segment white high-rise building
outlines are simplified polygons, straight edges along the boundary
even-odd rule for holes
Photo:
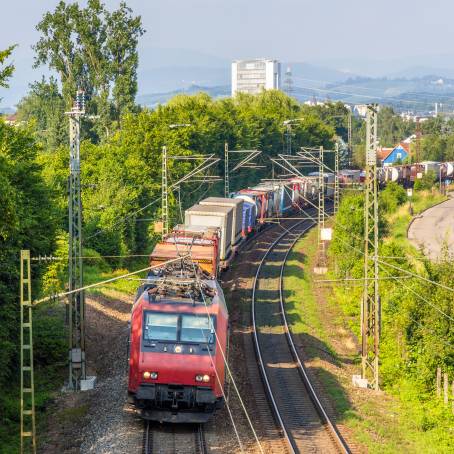
[[[280,64],[277,60],[267,59],[254,59],[252,60],[237,60],[232,63],[232,96],[239,92],[243,93],[256,94],[260,93],[264,89],[280,89]]]

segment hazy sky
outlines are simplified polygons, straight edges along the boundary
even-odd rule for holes
[[[330,63],[340,69],[347,69],[358,60],[402,59],[409,56],[429,56],[453,53],[454,31],[451,20],[454,15],[454,1],[448,0],[332,0],[127,0],[135,13],[140,14],[147,32],[141,39],[141,65],[153,59],[152,47],[187,49],[210,54],[226,59],[256,56],[274,57],[284,61],[302,61]],[[55,7],[59,0],[16,0],[1,3],[0,49],[15,42],[20,45],[15,54],[17,84],[23,85],[38,73],[29,71],[33,56],[30,46],[39,38],[34,28],[45,11]],[[120,0],[104,0],[109,8],[118,6]],[[154,61],[153,66],[159,65],[159,61]],[[0,97],[6,96],[2,90]]]

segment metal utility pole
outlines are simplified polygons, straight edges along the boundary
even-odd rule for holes
[[[378,243],[378,199],[376,154],[377,150],[377,105],[368,105],[367,115],[366,160],[365,202],[364,207],[365,211],[364,261],[364,281],[363,298],[361,308],[361,330],[362,352],[362,378],[368,380],[371,387],[378,391],[379,387],[379,348],[381,312],[379,292]]]
[[[225,145],[224,162],[224,194],[225,198],[229,197],[230,190],[229,177],[229,159],[228,144],[226,141]]]
[[[352,138],[352,113],[353,112],[349,111],[348,116],[348,167],[350,168],[352,167],[353,159]]]
[[[32,315],[31,281],[30,262],[30,250],[21,250],[20,257],[20,360],[20,367],[21,371],[20,386],[20,453],[31,452],[36,453],[35,403],[34,398],[33,352]]]
[[[73,108],[67,113],[69,117],[70,141],[70,166],[69,189],[69,292],[83,287],[82,244],[82,209],[80,175],[80,124],[81,118],[85,113],[85,107],[84,92],[78,91]],[[68,388],[74,390],[80,389],[80,381],[86,379],[85,360],[85,314],[84,291],[74,293],[69,296],[69,375]]]
[[[420,119],[417,115],[416,120],[416,129],[415,136],[416,134],[415,151],[415,161],[413,162],[419,162],[421,157],[421,134],[422,136],[421,130],[421,126]]]
[[[335,178],[334,183],[334,213],[337,213],[339,208],[339,146],[338,142],[336,142],[335,147],[335,157],[334,178]]]
[[[168,174],[167,147],[163,145],[162,152],[162,224],[162,237],[168,234],[169,230],[169,222],[168,199]]]
[[[291,124],[289,121],[286,125],[287,129],[286,130],[286,143],[287,147],[286,151],[288,155],[292,155],[292,137]]]
[[[319,250],[321,249],[320,246],[324,247],[321,243],[321,229],[324,229],[325,225],[325,206],[324,201],[325,201],[324,168],[324,147],[320,145],[319,152],[318,162],[319,166],[318,172],[319,176],[318,205],[319,206],[318,213],[318,232]]]

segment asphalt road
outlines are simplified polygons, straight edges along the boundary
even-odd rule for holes
[[[419,248],[423,245],[426,255],[432,260],[436,260],[440,257],[442,248],[445,242],[448,246],[450,255],[454,257],[454,200],[452,192],[451,198],[445,202],[429,209],[424,212],[417,218],[413,222],[408,231],[408,238],[415,246]]]

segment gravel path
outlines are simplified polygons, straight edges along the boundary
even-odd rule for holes
[[[91,396],[92,403],[87,415],[87,422],[84,432],[84,439],[80,449],[81,453],[95,453],[99,454],[116,453],[140,453],[142,447],[143,423],[135,414],[126,402],[127,394],[127,331],[132,299],[128,301],[118,295],[113,301],[99,297],[89,299],[87,307],[87,317],[89,328],[87,332],[89,349],[87,352],[89,360],[96,367],[94,372],[98,379],[97,385]],[[95,364],[93,358],[98,358]]]

